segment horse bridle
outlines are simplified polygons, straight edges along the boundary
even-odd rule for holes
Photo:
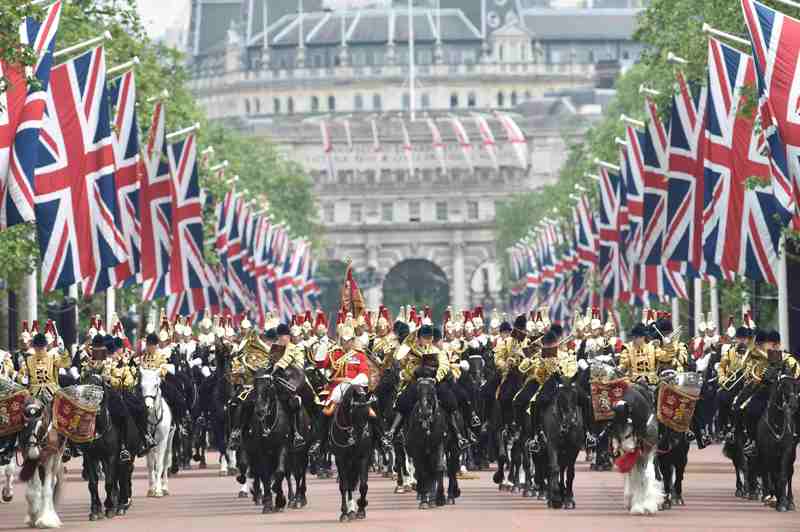
[[[262,437],[268,437],[276,427],[278,422],[277,407],[277,397],[273,397],[272,405],[266,404],[264,409],[256,408],[255,412],[257,420],[262,423]],[[269,383],[273,383],[273,375],[269,373],[265,373],[256,377],[256,380],[264,380]],[[273,421],[271,427],[263,427],[263,422],[270,414],[273,413]],[[262,394],[257,392],[257,406]]]
[[[785,411],[783,425],[780,435],[775,429],[769,418],[770,412],[769,404],[766,410],[765,423],[770,434],[776,442],[780,442],[784,437],[788,428],[791,416],[787,414],[789,406],[785,396],[785,392],[782,391],[781,385],[784,379],[790,379],[788,375],[783,374],[779,378],[777,385],[776,393],[780,393],[780,397],[782,401],[781,410]],[[774,403],[774,401],[771,397],[770,403]]]
[[[156,386],[156,394],[152,395],[143,395],[143,398],[145,401],[149,398],[153,400],[153,408],[155,411],[156,420],[154,423],[150,423],[150,416],[148,411],[148,425],[155,427],[159,425],[163,419],[164,410],[163,409],[162,400],[161,402],[162,396],[160,384],[159,382]]]

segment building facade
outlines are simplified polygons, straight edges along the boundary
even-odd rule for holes
[[[191,87],[213,120],[225,121],[253,135],[271,139],[287,157],[300,163],[315,182],[325,243],[323,260],[338,261],[350,256],[358,267],[371,270],[374,281],[366,292],[371,307],[384,301],[384,284],[395,286],[410,264],[429,269],[431,282],[447,283],[447,301],[457,307],[499,303],[502,289],[495,239],[495,207],[516,192],[533,189],[556,180],[571,143],[579,142],[587,126],[599,116],[607,93],[595,89],[607,73],[625,68],[637,60],[643,48],[632,40],[638,8],[552,9],[548,3],[522,0],[438,0],[439,8],[420,5],[410,14],[406,6],[327,11],[316,0],[193,0],[189,32]],[[527,137],[527,161],[521,161],[496,118],[498,111],[512,116]],[[486,117],[498,148],[496,162],[482,141],[475,116]],[[329,155],[322,148],[320,121],[333,139]],[[431,123],[441,132],[444,155],[434,147]],[[469,147],[456,134],[453,117],[465,126]]]

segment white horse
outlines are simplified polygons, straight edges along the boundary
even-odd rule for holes
[[[175,429],[172,425],[172,413],[161,393],[161,375],[159,370],[142,369],[140,383],[141,392],[144,398],[148,416],[148,424],[155,429],[154,439],[156,445],[147,453],[147,463],[149,475],[149,482],[148,497],[162,497],[169,494],[168,485],[168,472],[172,462],[172,443]]]
[[[41,403],[26,407],[28,418],[34,420],[32,429],[24,431],[20,442],[25,460],[20,478],[27,481],[26,496],[28,507],[25,524],[35,528],[60,528],[62,523],[55,509],[63,474],[62,456],[66,445],[66,439],[56,433],[50,416],[44,416]]]
[[[13,487],[16,474],[16,462],[15,457],[12,456],[10,461],[8,464],[0,466],[0,484],[2,484],[2,496],[0,501],[7,503],[13,500],[14,491]]]

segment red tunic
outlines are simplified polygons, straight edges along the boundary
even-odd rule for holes
[[[351,380],[360,374],[364,374],[368,379],[370,371],[366,356],[362,351],[352,350],[349,355],[349,359],[345,362],[343,367],[332,375],[331,381],[328,385],[328,391],[331,393],[338,383],[334,379],[346,378]],[[345,354],[344,350],[337,349],[327,357],[322,367],[329,369],[333,369],[336,364]]]

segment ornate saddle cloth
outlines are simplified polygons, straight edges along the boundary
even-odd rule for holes
[[[690,425],[700,393],[699,388],[692,385],[685,385],[666,383],[662,383],[659,387],[657,399],[657,420],[676,432],[684,433],[689,429]]]
[[[611,380],[599,379],[593,378],[590,383],[592,404],[595,421],[605,421],[613,418],[614,414],[612,408],[615,403],[622,399],[630,384],[629,378],[620,378]]]
[[[54,398],[53,405],[54,426],[57,432],[71,441],[78,444],[91,442],[95,439],[96,419],[97,412],[102,402],[104,394],[102,387],[94,385],[75,385],[57,391]]]
[[[8,436],[14,434],[20,431],[24,428],[24,406],[30,395],[29,391],[24,387],[4,377],[0,377],[0,437]]]

